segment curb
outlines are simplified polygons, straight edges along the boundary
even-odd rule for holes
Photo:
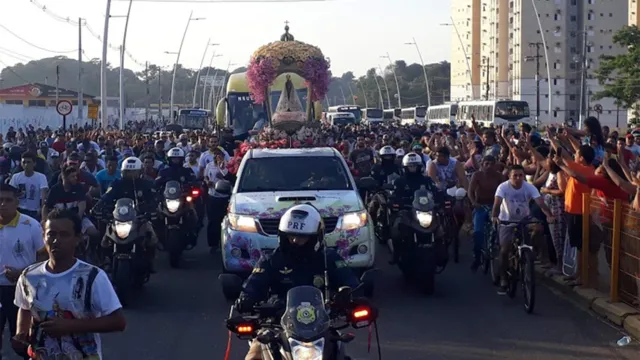
[[[563,276],[552,274],[548,268],[536,265],[535,270],[541,282],[550,287],[561,292],[572,299],[582,308],[592,311],[628,332],[630,336],[640,340],[640,310],[634,308],[626,304],[617,302],[611,303],[608,295],[594,289],[568,285]]]

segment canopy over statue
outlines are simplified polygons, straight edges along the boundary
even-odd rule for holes
[[[272,108],[269,104],[269,88],[278,75],[286,73],[296,73],[305,79],[308,91],[306,113],[304,113],[301,100],[293,89],[293,85],[288,78],[274,114],[267,113],[272,126],[278,128],[289,131],[299,130],[305,123],[312,121],[313,102],[320,100],[326,95],[331,77],[329,69],[330,65],[319,48],[296,40],[289,32],[288,24],[280,40],[263,46],[256,50],[252,56],[247,71],[250,91],[255,103],[261,104],[267,102],[267,109]]]

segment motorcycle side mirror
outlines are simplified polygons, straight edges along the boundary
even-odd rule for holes
[[[242,290],[242,285],[243,281],[238,275],[232,274],[220,274],[218,278],[222,287],[223,293],[226,299],[233,301],[239,297]]]
[[[378,184],[376,180],[374,178],[370,177],[363,177],[359,179],[358,179],[356,183],[357,187],[364,190],[372,190],[376,188]]]
[[[344,305],[349,304],[351,301],[352,290],[351,287],[347,286],[343,286],[342,288],[341,286],[335,296],[335,301],[337,304]]]
[[[392,190],[394,189],[394,185],[392,184],[387,183],[383,184],[382,188],[385,190]]]
[[[225,195],[230,195],[231,193],[232,187],[230,182],[226,180],[218,180],[215,185],[215,191],[220,194]]]
[[[376,269],[370,269],[365,271],[362,275],[360,279],[362,283],[369,284],[370,284],[374,283],[378,270]]]
[[[349,343],[355,339],[355,335],[352,333],[341,333],[337,336],[337,340],[342,343],[346,344]]]

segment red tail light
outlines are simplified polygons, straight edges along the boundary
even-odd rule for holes
[[[358,321],[361,320],[367,320],[370,316],[370,309],[365,307],[359,307],[361,308],[356,308],[353,312],[353,316],[354,320]]]
[[[243,325],[238,325],[236,328],[238,334],[249,334],[253,333],[253,326],[250,324],[241,324]]]
[[[191,193],[192,197],[198,197],[200,194],[200,190],[198,189],[192,189]]]

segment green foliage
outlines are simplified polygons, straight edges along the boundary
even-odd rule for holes
[[[10,68],[4,68],[0,74],[4,88],[33,82],[55,84],[56,66],[60,66],[60,78],[59,87],[78,91],[78,61],[61,56],[31,61],[25,64],[20,63]],[[146,78],[144,71],[134,72],[126,68],[123,74],[127,107],[143,107],[148,103],[157,104],[160,98],[160,86],[162,90],[162,98],[166,104],[169,100],[171,88],[172,69],[160,67],[151,63]],[[387,107],[387,95],[382,77],[377,78],[383,94],[384,104],[379,104],[379,93],[374,79],[375,69],[368,69],[366,76],[357,77],[350,71],[332,79],[327,97],[332,105],[343,104],[342,90],[347,103],[352,104],[349,87],[358,98],[357,103],[361,106],[365,106],[365,93],[369,107]],[[407,65],[403,60],[395,62],[395,69],[399,84],[403,107],[426,104],[427,91],[421,65],[415,64]],[[448,99],[450,68],[450,64],[445,61],[440,63],[428,64],[426,67],[430,83],[431,98],[432,104],[439,104]],[[189,69],[178,66],[175,85],[175,103],[191,104],[197,70]],[[100,59],[92,59],[83,63],[83,91],[93,96],[100,96]],[[109,96],[119,96],[119,68],[115,68],[108,64],[107,86]],[[390,64],[384,71],[392,106],[397,108],[396,86]],[[225,71],[212,68],[209,74],[213,75],[217,70],[219,75]],[[246,71],[245,66],[230,72],[235,73]],[[147,77],[149,82],[149,96],[146,92]],[[205,67],[200,74],[204,75],[207,71]],[[160,74],[160,85],[158,81]]]
[[[625,53],[617,55],[606,55],[601,57],[600,67],[595,73],[598,80],[604,89],[593,96],[594,100],[605,98],[614,98],[619,106],[633,109],[633,118],[628,120],[631,123],[636,123],[640,121],[640,116],[638,103],[640,100],[640,29],[635,26],[625,26],[614,34],[613,39],[613,43],[629,50]]]
[[[344,103],[351,104],[351,91],[357,98],[356,104],[365,107],[365,95],[367,99],[366,103],[369,107],[388,108],[388,99],[384,81],[388,87],[392,107],[398,108],[397,89],[391,65],[384,69],[384,80],[378,73],[377,78],[382,94],[383,104],[380,103],[380,95],[376,82],[376,69],[372,68],[367,71],[365,75],[356,79],[352,71],[344,73],[341,77],[334,77],[329,89],[328,98],[331,105],[339,105]],[[394,65],[400,91],[402,107],[408,107],[427,104],[427,91],[425,83],[424,73],[420,64],[407,65],[405,61],[399,59]],[[450,76],[450,63],[444,61],[440,63],[429,64],[425,66],[429,80],[432,105],[439,104],[449,100]],[[327,106],[325,98],[324,106]]]

